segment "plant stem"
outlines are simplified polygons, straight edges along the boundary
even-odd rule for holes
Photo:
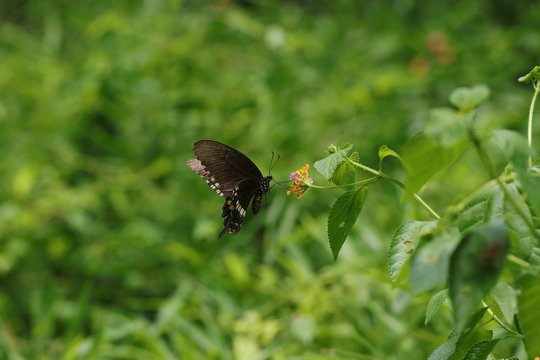
[[[482,305],[486,307],[487,309],[487,311],[491,316],[501,327],[507,331],[520,337],[522,337],[523,336],[516,331],[510,328],[499,319],[494,312],[493,312],[485,301],[482,301]]]
[[[501,178],[498,176],[494,166],[485,150],[482,145],[480,139],[477,138],[475,134],[471,131],[470,135],[472,143],[473,143],[476,149],[481,161],[491,177],[496,181],[503,192],[505,196],[510,202],[518,214],[526,224],[533,237],[540,240],[540,235],[537,231],[531,219],[527,215],[517,201],[512,195],[509,191],[506,185]]]
[[[528,143],[529,149],[532,149],[532,137],[533,119],[534,107],[538,93],[539,91],[540,93],[540,86],[537,82],[533,82],[533,86],[535,91],[530,105],[528,123]],[[528,160],[529,167],[533,166],[532,165],[532,158],[530,154]]]
[[[364,186],[377,181],[381,178],[378,177],[373,177],[360,181],[344,185],[326,186],[322,186],[311,184],[308,185],[309,187],[317,189],[329,189],[344,188],[357,185]]]
[[[531,264],[524,260],[512,254],[508,254],[507,257],[508,260],[519,266],[523,268],[530,268],[531,266]]]
[[[395,178],[389,175],[359,163],[347,157],[345,159],[352,165],[371,173],[375,175],[379,178],[383,178],[397,185],[403,189],[405,188],[404,184]],[[433,217],[439,221],[440,217],[421,197],[415,193],[413,196],[418,203]]]

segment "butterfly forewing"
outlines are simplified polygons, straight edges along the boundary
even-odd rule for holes
[[[258,212],[262,195],[268,192],[268,185],[272,176],[264,177],[254,163],[242,153],[224,144],[211,140],[200,140],[194,144],[194,151],[197,157],[187,161],[188,166],[202,177],[208,184],[213,189],[220,195],[225,197],[222,214],[224,221],[224,228],[221,233],[220,237],[225,233],[237,233],[240,229],[250,201],[254,198],[252,206],[254,214]]]

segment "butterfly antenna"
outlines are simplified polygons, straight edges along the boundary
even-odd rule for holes
[[[280,158],[280,156],[281,155],[277,154],[277,158],[274,151],[271,151],[272,155],[272,157],[269,165],[269,169],[268,173],[270,174],[273,168],[277,162]],[[276,157],[276,159],[274,162],[274,158]]]

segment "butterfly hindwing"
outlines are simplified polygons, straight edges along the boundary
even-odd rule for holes
[[[268,192],[271,176],[263,177],[256,165],[245,155],[231,147],[212,140],[200,140],[193,145],[196,158],[188,160],[187,165],[204,179],[208,184],[219,195],[225,197],[225,202],[222,209],[222,216],[224,220],[224,228],[220,234],[220,238],[224,233],[235,233],[239,232],[250,202],[253,198],[252,209],[255,215],[260,209],[262,196]]]

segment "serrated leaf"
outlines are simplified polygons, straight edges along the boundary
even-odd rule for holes
[[[481,225],[502,217],[504,204],[504,195],[497,183],[491,182],[487,187],[459,208],[459,212],[456,220],[459,231],[462,233],[468,232]]]
[[[420,238],[427,227],[432,227],[437,223],[434,221],[406,221],[397,228],[393,235],[390,247],[388,261],[389,270],[392,281],[396,281],[404,267],[414,253]]]
[[[449,284],[450,296],[454,310],[454,314],[456,321],[456,329],[462,330],[469,316],[496,283],[505,261],[508,250],[508,240],[505,226],[500,223],[491,223],[482,226],[464,236],[460,243],[454,251],[450,259]]]
[[[364,204],[367,188],[364,187],[359,189],[346,192],[337,199],[330,211],[328,222],[328,234],[331,250],[336,261],[341,248],[352,227],[356,221]]]
[[[429,322],[438,311],[446,299],[448,295],[448,289],[445,289],[435,294],[430,300],[427,307],[425,320],[424,325],[427,325]]]
[[[477,107],[489,97],[490,91],[486,85],[481,84],[471,87],[461,87],[456,89],[451,93],[450,98],[450,102],[462,111],[467,111],[473,109]]]
[[[530,359],[540,355],[540,311],[537,310],[540,308],[540,277],[536,276],[528,276],[521,281],[521,292],[518,298],[518,313],[519,323],[523,334],[525,347]]]
[[[486,360],[488,356],[491,352],[499,340],[491,340],[487,341],[482,341],[477,343],[470,347],[463,358],[463,360]]]
[[[466,147],[467,142],[462,142],[446,147],[429,139],[423,134],[419,134],[408,141],[402,153],[402,160],[408,172],[407,180],[405,186],[405,196],[411,196],[416,192],[430,179],[435,175],[450,166],[459,157]]]
[[[431,289],[439,285],[447,279],[448,274],[449,258],[458,241],[456,236],[445,234],[434,238],[418,249],[409,266],[409,285],[414,293],[420,293]]]
[[[482,318],[486,312],[486,308],[481,308],[468,318],[467,325],[463,331],[453,331],[449,336],[446,342],[437,347],[429,357],[428,360],[440,360],[461,359],[463,356],[467,348],[476,341],[488,340],[491,339],[491,334],[484,331],[479,331],[475,328],[477,324]]]
[[[398,153],[391,149],[386,145],[382,145],[379,149],[378,153],[379,157],[379,170],[382,170],[382,164],[385,157],[391,156],[401,160],[401,158]]]
[[[484,329],[480,327],[476,327],[471,331],[462,336],[458,342],[456,348],[456,352],[451,358],[451,360],[462,360],[466,356],[467,352],[477,344],[486,341],[491,341],[493,336],[492,331]]]
[[[337,167],[334,172],[331,180],[335,184],[341,186],[353,183],[355,180],[356,171],[356,167],[348,162],[342,161]],[[355,152],[350,155],[351,160],[358,162],[359,156],[358,152]],[[354,185],[345,187],[348,190],[354,190]]]
[[[332,153],[328,156],[314,163],[314,166],[319,173],[328,180],[331,179],[336,168],[344,159],[350,151],[352,149],[352,145],[346,144],[341,148],[336,148],[334,153]]]
[[[447,341],[442,344],[433,351],[427,360],[446,360],[450,359],[455,352],[458,340],[460,339],[461,335],[459,332],[452,332],[448,338]]]

